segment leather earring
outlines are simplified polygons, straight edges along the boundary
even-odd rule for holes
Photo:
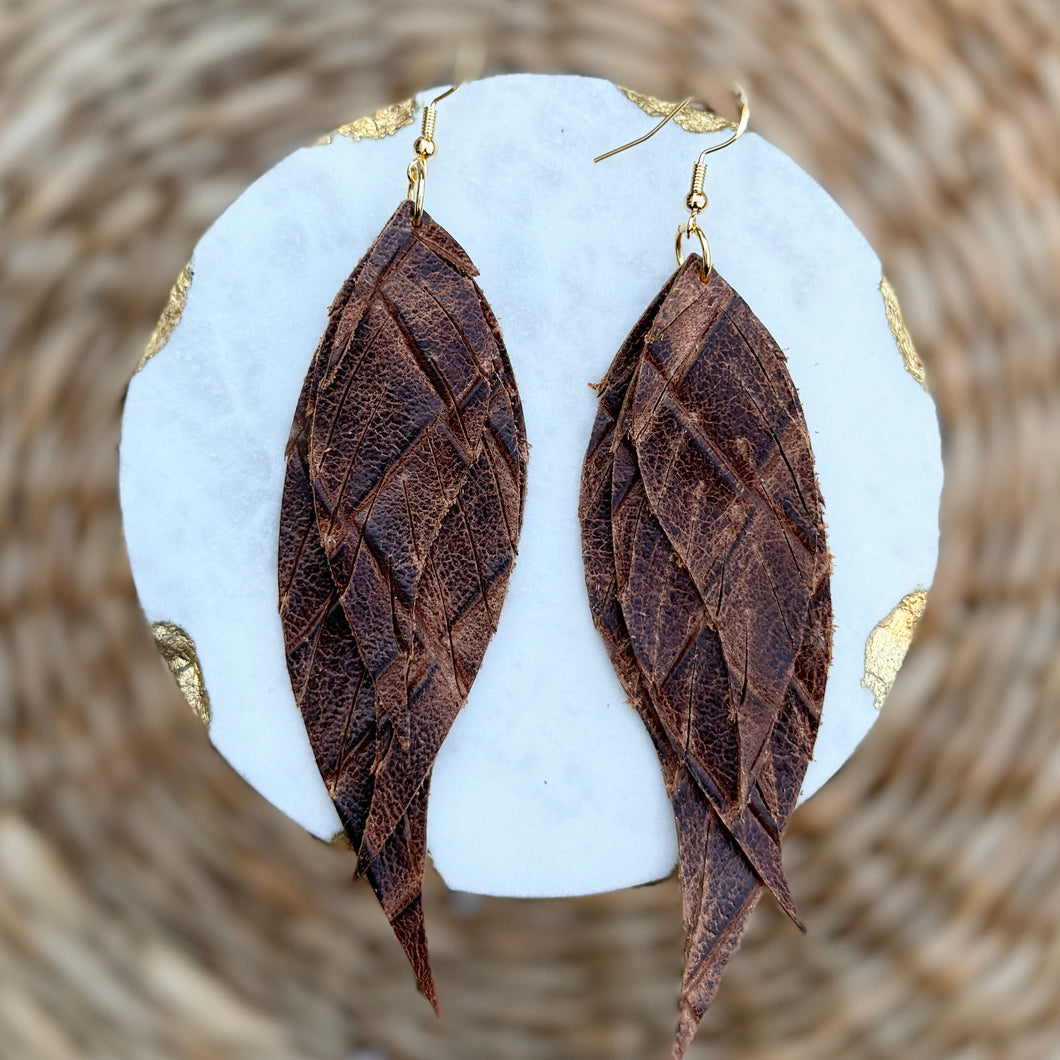
[[[751,310],[712,266],[707,239],[697,220],[708,203],[703,191],[707,155],[738,140],[748,124],[748,99],[740,88],[741,120],[728,140],[699,154],[686,203],[690,217],[676,232],[677,269],[630,332],[600,385],[598,411],[584,464],[579,512],[586,580],[592,616],[627,694],[652,736],[676,819],[685,939],[683,982],[673,1056],[684,1055],[756,903],[767,888],[797,925],[799,920],[781,862],[780,841],[796,802],[815,741],[831,654],[830,559],[808,430],[781,348]],[[642,142],[693,101],[686,99],[647,135],[596,160]],[[702,253],[684,257],[683,242],[694,237]]]
[[[515,557],[525,494],[527,447],[520,399],[496,319],[474,279],[478,272],[463,248],[422,210],[428,160],[435,154],[436,106],[454,87],[427,106],[408,172],[409,192],[338,292],[297,401],[287,451],[278,545],[279,604],[289,676],[321,775],[357,857],[356,874],[367,876],[429,1000],[438,1011],[428,958],[421,899],[430,775],[440,745],[467,696],[496,625]]]

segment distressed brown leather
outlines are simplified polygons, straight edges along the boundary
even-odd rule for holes
[[[429,999],[435,1005],[421,907],[428,781],[438,750],[470,688],[494,632],[516,553],[525,494],[527,446],[519,396],[495,318],[473,278],[478,272],[460,245],[427,215],[414,227],[411,202],[399,207],[337,295],[298,400],[288,446],[278,548],[280,607],[289,674],[319,768],[358,859],[357,873],[367,875]]]
[[[686,941],[679,1021],[672,1056],[683,1056],[764,887],[799,924],[781,862],[780,839],[795,805],[815,741],[831,653],[830,562],[809,436],[783,353],[746,304],[715,271],[704,285],[698,256],[691,256],[670,279],[624,342],[601,385],[598,413],[584,463],[580,511],[585,572],[591,611],[623,686],[652,736],[676,818]]]

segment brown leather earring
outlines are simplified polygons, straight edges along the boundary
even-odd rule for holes
[[[747,96],[737,87],[742,116],[730,138],[700,154],[686,202],[690,217],[676,232],[677,269],[630,332],[600,386],[598,411],[584,464],[580,508],[584,564],[591,611],[621,682],[653,738],[676,819],[685,935],[684,972],[673,1057],[684,1055],[756,902],[767,888],[797,925],[799,921],[781,863],[780,842],[799,793],[815,740],[831,654],[830,560],[810,441],[800,402],[778,343],[711,264],[709,247],[696,218],[708,203],[703,192],[706,155],[738,140],[748,124]],[[647,135],[616,151],[640,143],[692,102],[687,98]],[[703,253],[683,258],[683,241],[695,236]]]
[[[279,604],[289,675],[317,763],[357,859],[356,874],[367,876],[430,1002],[438,1010],[428,959],[421,895],[425,853],[428,788],[435,757],[475,678],[503,603],[519,537],[525,493],[527,446],[520,399],[497,322],[474,278],[478,272],[463,248],[422,210],[428,159],[435,154],[436,105],[451,89],[427,105],[408,171],[409,192],[336,296],[299,396],[288,443],[278,547]]]

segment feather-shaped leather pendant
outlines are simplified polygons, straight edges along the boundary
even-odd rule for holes
[[[676,818],[686,941],[680,1015],[672,1056],[683,1056],[762,890],[769,889],[792,919],[799,922],[781,863],[780,840],[795,805],[816,737],[831,651],[830,561],[807,427],[780,348],[747,306],[715,270],[703,283],[701,258],[691,255],[673,275],[622,345],[601,385],[598,414],[584,464],[580,510],[584,561],[591,611],[623,686],[653,737]]]
[[[519,395],[497,324],[473,278],[478,272],[461,246],[425,213],[413,224],[414,203],[403,201],[337,295],[299,396],[288,446],[279,538],[280,612],[292,686],[319,768],[359,862],[357,872],[367,876],[428,998],[437,1008],[428,961],[421,902],[429,780],[435,757],[477,673],[496,625],[516,553],[525,493],[527,446]]]

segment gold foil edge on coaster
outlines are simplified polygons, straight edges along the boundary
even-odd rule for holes
[[[359,118],[336,129],[317,140],[315,146],[331,144],[337,136],[344,136],[355,141],[366,139],[381,139],[393,135],[402,128],[414,122],[415,98],[410,98],[381,108],[373,114]]]
[[[731,122],[708,110],[693,109],[691,105],[674,116],[673,121],[688,132],[697,133],[719,132],[723,130],[736,128],[736,123]],[[664,117],[677,106],[677,102],[667,102],[616,84],[620,92],[649,116]]]
[[[150,626],[158,648],[173,675],[182,694],[198,718],[208,727],[211,719],[211,707],[195,645],[191,637],[178,625],[167,622],[155,622]]]
[[[888,615],[872,629],[867,639],[865,649],[865,669],[861,685],[873,693],[875,709],[879,710],[891,688],[905,657],[927,602],[927,590],[917,590],[906,595]]]
[[[880,282],[879,287],[884,303],[887,321],[903,360],[906,369],[926,391],[927,387],[925,368],[917,353],[911,336],[905,321],[894,288],[885,275]]]
[[[170,292],[168,301],[145,347],[134,373],[142,370],[149,360],[164,348],[172,333],[180,322],[194,274],[193,264],[190,260],[180,272]]]

